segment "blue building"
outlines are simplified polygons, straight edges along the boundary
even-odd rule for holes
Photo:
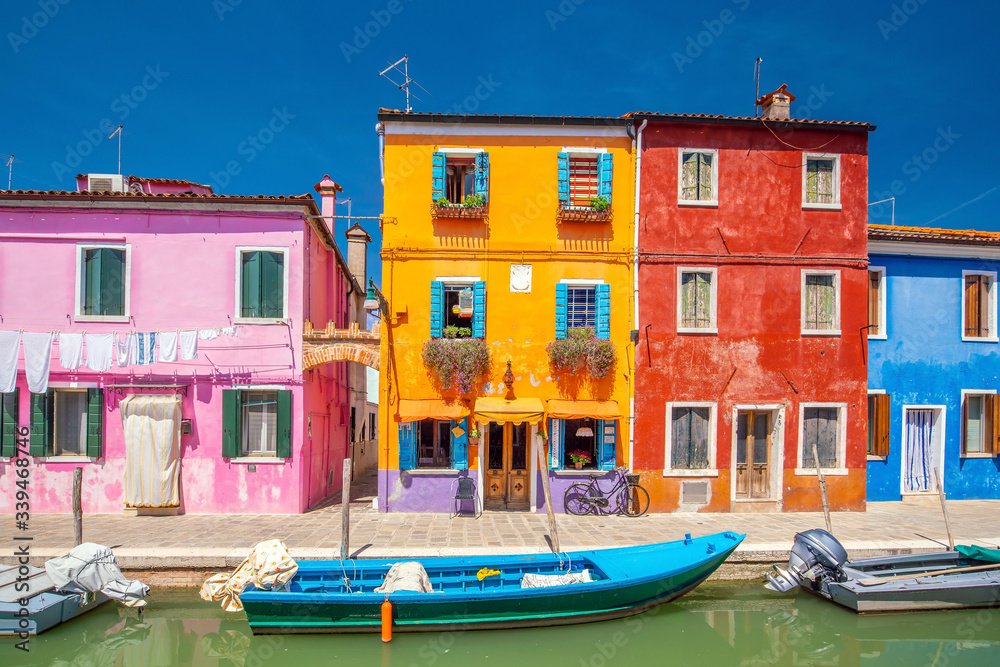
[[[1000,498],[1000,402],[996,395],[1000,379],[1000,348],[997,312],[997,276],[1000,265],[1000,233],[870,225],[869,230],[869,327],[867,332],[869,380],[868,410],[869,422],[867,500],[889,501],[936,493],[939,474],[949,499]]]

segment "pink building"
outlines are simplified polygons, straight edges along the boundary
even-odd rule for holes
[[[323,218],[312,196],[224,196],[191,181],[81,174],[77,191],[0,191],[0,332],[22,331],[15,391],[3,395],[0,471],[0,513],[14,513],[13,426],[30,428],[30,508],[33,513],[71,512],[73,468],[83,467],[83,512],[300,513],[340,488],[342,464],[348,450],[351,408],[364,413],[364,386],[351,388],[351,378],[365,375],[342,360],[303,371],[303,326],[308,320],[323,328],[331,320],[340,328],[363,319],[364,276],[353,276],[334,241],[331,218]],[[29,392],[24,355],[43,358],[47,332],[54,332],[47,389]],[[331,215],[338,186],[327,177],[318,185],[325,215]],[[84,366],[70,359],[80,333],[86,342]],[[155,339],[157,351],[142,347]]]

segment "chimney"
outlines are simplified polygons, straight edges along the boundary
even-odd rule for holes
[[[790,119],[790,102],[796,100],[795,96],[787,91],[787,84],[782,84],[778,89],[761,97],[756,103],[762,109],[761,113],[761,117],[765,119]]]
[[[360,224],[356,223],[344,233],[348,241],[347,263],[349,269],[363,289],[367,286],[367,251],[368,245],[371,241],[370,237]]]
[[[332,180],[328,174],[324,174],[324,179],[315,185],[314,189],[320,193],[321,205],[321,214],[331,233],[333,236],[335,227],[334,213],[336,196],[337,192],[342,192],[342,188]]]

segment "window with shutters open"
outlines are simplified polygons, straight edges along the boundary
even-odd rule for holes
[[[580,279],[563,279],[556,286],[556,339],[566,339],[570,329],[579,328],[589,328],[594,330],[597,339],[610,339],[610,285],[605,282]]]
[[[801,286],[802,335],[840,335],[840,271],[803,270]]]
[[[83,457],[98,458],[103,456],[104,413],[103,408],[103,388],[51,388],[45,394],[30,394],[29,451],[32,456],[43,457]]]
[[[886,317],[885,268],[881,267],[870,266],[868,274],[868,339],[887,339]]]
[[[817,153],[803,153],[802,180],[802,207],[808,209],[832,209],[837,210],[841,209],[840,196],[840,155]]]
[[[95,321],[128,322],[130,313],[129,283],[130,273],[130,244],[103,246],[80,244],[77,247],[77,283],[75,313],[75,319],[79,321]]]
[[[678,173],[678,204],[684,206],[718,206],[718,149],[692,149],[680,148],[679,152]]]
[[[287,319],[288,281],[288,249],[277,247],[251,247],[243,246],[236,249],[237,268],[236,283],[236,313],[234,321],[238,323],[261,323],[261,320],[280,322]]]
[[[800,441],[798,449],[798,463],[796,475],[816,475],[816,469],[813,445],[816,445],[820,466],[824,473],[830,475],[846,475],[846,403],[802,403],[800,407]]]
[[[431,282],[430,317],[431,328],[430,337],[435,338],[461,338],[470,337],[483,338],[485,334],[485,282],[476,277],[452,276],[441,276]]]
[[[961,340],[984,342],[997,342],[996,308],[997,304],[996,285],[997,272],[985,272],[963,271],[964,292],[962,302],[963,331]]]
[[[990,457],[1000,455],[1000,404],[994,392],[985,392],[965,389],[962,393],[963,400],[962,411],[962,448],[961,453],[963,457]]]
[[[717,269],[702,267],[679,267],[678,272],[677,319],[678,333],[717,333]]]
[[[869,393],[867,398],[868,404],[868,423],[867,456],[882,459],[889,455],[890,437],[890,408],[891,402],[890,395],[885,393]]]
[[[445,469],[464,470],[468,469],[468,418],[456,420],[428,419],[399,423],[400,470],[427,469]]]
[[[666,404],[666,443],[664,476],[717,476],[716,461],[716,421],[717,405],[713,402],[675,402]]]
[[[489,199],[490,165],[488,152],[475,148],[442,148],[432,154],[432,209],[435,216],[484,218]]]
[[[223,414],[222,457],[237,460],[247,456],[249,462],[261,458],[273,458],[283,460],[291,456],[291,391],[265,386],[223,390],[222,410]]]
[[[613,155],[604,149],[582,148],[564,148],[557,155],[558,198],[560,207],[559,218],[565,220],[594,221],[606,221],[611,219],[613,172]]]

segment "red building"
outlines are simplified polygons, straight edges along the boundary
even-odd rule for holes
[[[782,88],[761,98],[762,118],[633,113],[641,147],[638,265],[634,466],[652,497],[651,511],[817,511],[822,505],[812,446],[816,444],[832,510],[865,510],[867,414],[867,153],[869,124],[788,119],[791,96]]]

